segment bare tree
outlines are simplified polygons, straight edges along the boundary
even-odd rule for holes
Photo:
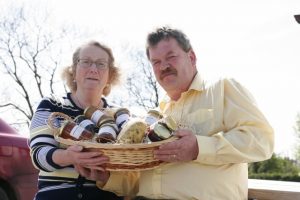
[[[16,110],[22,117],[24,119],[21,123],[25,123],[29,124],[34,112],[33,108],[38,100],[45,96],[45,90],[47,94],[54,92],[54,85],[57,81],[56,78],[56,74],[60,59],[58,56],[61,53],[56,49],[56,58],[53,52],[54,46],[56,46],[66,31],[62,29],[54,34],[48,29],[47,22],[47,14],[43,17],[30,16],[26,15],[26,11],[24,6],[19,7],[14,7],[10,9],[10,14],[8,15],[3,14],[0,19],[0,68],[6,75],[5,80],[9,81],[6,92],[6,99],[0,101],[0,108],[8,108]]]
[[[0,13],[0,69],[4,74],[1,79],[5,81],[6,88],[3,89],[0,101],[0,112],[14,111],[14,126],[21,126],[18,124],[25,124],[28,126],[34,112],[35,107],[41,98],[52,93],[56,93],[58,89],[61,93],[66,91],[65,85],[59,80],[58,68],[61,64],[63,51],[62,47],[68,43],[67,51],[69,52],[76,37],[78,41],[85,36],[98,34],[102,31],[93,29],[89,32],[83,32],[84,28],[81,25],[80,34],[76,26],[69,25],[54,29],[50,29],[52,25],[49,21],[49,14],[47,10],[40,12],[44,15],[30,15],[25,6],[11,7],[7,13]],[[160,95],[160,88],[155,79],[154,75],[144,52],[140,49],[129,50],[129,55],[126,59],[131,60],[134,66],[128,75],[125,88],[129,94],[129,99],[126,99],[126,105],[141,107],[147,110],[158,106]],[[121,105],[125,102],[123,98],[116,98],[112,100]]]
[[[137,50],[135,51],[131,51],[130,58],[135,64],[132,71],[128,75],[126,85],[126,87],[129,93],[130,99],[133,105],[140,106],[147,110],[151,108],[154,108],[158,106],[161,92],[161,89],[159,85],[156,81],[152,68],[145,55],[145,51]]]

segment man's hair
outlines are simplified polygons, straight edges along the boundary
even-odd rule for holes
[[[165,27],[158,28],[152,32],[149,33],[147,37],[146,52],[148,58],[149,60],[149,48],[153,47],[163,40],[167,40],[171,38],[174,38],[178,43],[181,48],[186,52],[193,48],[192,47],[188,38],[182,31],[178,29],[174,29],[167,26],[163,26]]]

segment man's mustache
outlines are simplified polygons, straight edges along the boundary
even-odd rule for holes
[[[177,74],[177,70],[175,69],[173,69],[169,67],[167,68],[161,72],[160,76],[160,80],[163,80],[166,76],[171,75],[176,75]]]

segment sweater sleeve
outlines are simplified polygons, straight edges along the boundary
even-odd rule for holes
[[[40,170],[50,172],[59,169],[64,168],[54,163],[52,159],[52,155],[55,150],[59,148],[58,143],[54,138],[54,136],[47,124],[48,117],[49,117],[52,111],[53,104],[49,98],[44,98],[40,103],[36,111],[33,116],[30,127],[30,138],[29,143],[32,161],[35,167]]]

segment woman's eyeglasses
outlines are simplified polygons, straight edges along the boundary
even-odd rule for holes
[[[103,70],[108,68],[108,63],[100,60],[96,61],[93,61],[89,59],[78,59],[78,63],[81,67],[86,68],[91,67],[94,63],[97,69],[99,69]]]

